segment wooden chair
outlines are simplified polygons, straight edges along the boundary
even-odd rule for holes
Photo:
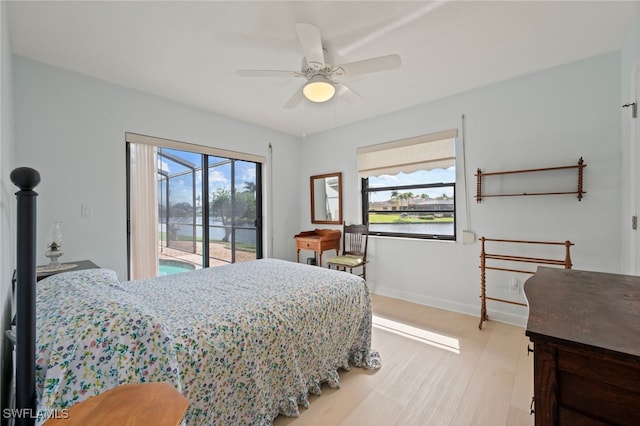
[[[366,279],[366,272],[368,236],[368,225],[347,225],[343,221],[343,245],[342,254],[331,258],[326,261],[330,269],[334,266],[338,270],[346,271],[348,267],[349,273],[353,273],[354,268],[362,267],[362,273],[358,275]]]

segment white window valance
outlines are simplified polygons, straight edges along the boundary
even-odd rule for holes
[[[234,151],[177,141],[169,139],[159,138],[130,132],[126,132],[125,135],[126,142],[139,144],[143,144],[166,148],[174,149],[192,152],[214,156],[258,163],[266,163],[266,157],[258,155]]]
[[[457,135],[456,129],[389,142],[357,148],[358,169],[360,177],[378,176],[385,174],[394,175],[401,172],[408,173],[420,170],[431,170],[437,168],[448,168],[455,165],[455,139]]]

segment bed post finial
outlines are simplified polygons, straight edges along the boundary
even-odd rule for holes
[[[11,172],[10,177],[11,181],[22,190],[28,191],[34,189],[40,182],[40,174],[34,169],[27,167],[18,167]]]
[[[35,309],[36,283],[36,202],[38,194],[33,190],[40,182],[40,174],[34,169],[27,167],[20,167],[13,170],[10,175],[11,181],[21,189],[16,193],[17,203],[17,242],[16,257],[17,261],[16,272],[16,401],[16,410],[28,410],[21,413],[31,413],[32,416],[25,415],[16,417],[16,426],[30,426],[34,424],[34,416],[36,412],[35,376],[36,313]]]

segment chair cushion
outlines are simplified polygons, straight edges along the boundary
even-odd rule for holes
[[[363,264],[363,258],[359,256],[348,255],[339,256],[333,257],[327,260],[327,263],[339,265],[349,267],[355,267],[359,266]]]

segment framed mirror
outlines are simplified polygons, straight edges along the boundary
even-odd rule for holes
[[[311,222],[315,224],[342,224],[342,176],[341,172],[311,176],[310,181],[311,207]]]

